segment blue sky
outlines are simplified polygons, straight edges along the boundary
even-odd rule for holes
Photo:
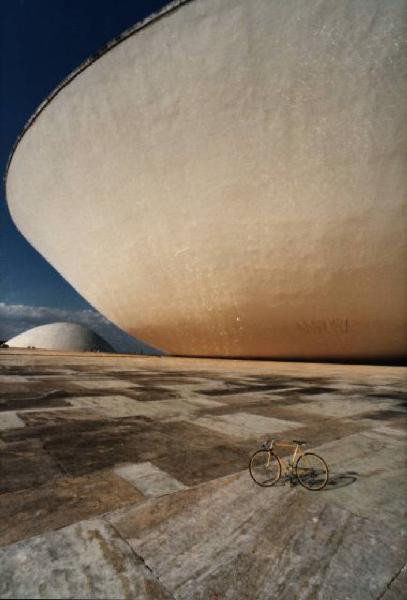
[[[21,129],[39,104],[77,66],[126,29],[168,3],[168,0],[3,0],[1,5],[0,38],[0,148],[1,172],[4,174],[9,153]],[[0,340],[7,339],[30,327],[57,320],[76,321],[90,326],[104,337],[119,351],[136,351],[144,347],[116,328],[90,306],[19,234],[11,220],[5,203],[3,187],[0,202]]]

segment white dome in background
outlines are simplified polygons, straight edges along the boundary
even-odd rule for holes
[[[79,324],[67,322],[57,322],[32,328],[10,339],[6,344],[10,347],[24,348],[31,347],[50,350],[62,350],[84,352],[94,351],[107,352],[115,352],[115,350],[100,336],[88,328]]]

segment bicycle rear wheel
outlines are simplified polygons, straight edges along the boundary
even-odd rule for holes
[[[257,484],[264,487],[268,487],[274,485],[279,479],[281,475],[281,464],[278,457],[268,450],[261,449],[255,452],[252,456],[249,463],[249,471],[252,478]]]
[[[322,490],[326,485],[328,481],[329,473],[328,467],[325,461],[319,456],[313,453],[309,453],[307,452],[300,456],[296,463],[295,468],[296,475],[298,480],[302,486],[309,490],[316,491]]]

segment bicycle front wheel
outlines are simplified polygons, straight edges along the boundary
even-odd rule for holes
[[[296,474],[298,480],[302,486],[309,490],[316,491],[322,490],[326,485],[328,481],[329,473],[328,467],[325,461],[319,456],[313,453],[304,453],[297,461],[295,466]]]
[[[249,471],[252,478],[257,484],[264,487],[268,487],[274,485],[279,479],[281,475],[281,464],[278,457],[268,450],[261,449],[255,452],[250,459],[249,467]]]

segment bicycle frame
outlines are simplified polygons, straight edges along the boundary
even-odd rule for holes
[[[299,458],[304,455],[304,453],[301,448],[300,445],[296,444],[295,448],[292,454],[291,458],[288,459],[289,463],[281,456],[275,451],[274,444],[271,450],[272,454],[273,453],[278,457],[284,468],[286,472],[293,468]],[[292,448],[294,443],[284,442],[276,442],[276,446],[283,447]]]

